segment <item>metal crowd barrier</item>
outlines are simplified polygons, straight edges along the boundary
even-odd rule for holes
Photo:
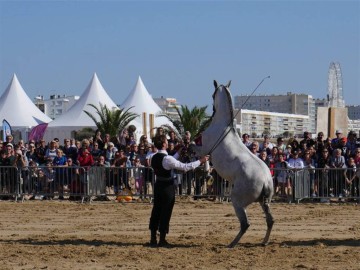
[[[286,196],[290,201],[299,202],[303,200],[308,200],[326,202],[330,200],[346,201],[360,200],[360,196],[359,192],[360,188],[360,169],[352,168],[306,168],[302,169],[272,169],[274,172],[274,180],[275,192],[278,185],[279,185],[277,175],[282,174],[289,180],[290,190],[290,195]],[[277,195],[288,195],[286,194],[275,194],[275,199]]]
[[[153,169],[148,167],[131,167],[127,168],[117,167],[101,167],[97,166],[89,167],[63,167],[41,166],[20,168],[1,166],[0,171],[0,199],[5,198],[17,200],[27,198],[43,200],[48,199],[63,199],[84,201],[107,200],[111,197],[119,197],[128,195],[146,201],[151,201],[153,196],[153,188],[155,180]],[[275,201],[299,202],[303,200],[324,201],[332,199],[345,200],[360,200],[360,169],[315,169],[311,168],[297,169],[277,169],[270,169],[273,176],[274,188],[275,193],[273,199]],[[212,168],[208,173],[203,167],[199,167],[193,171],[185,172],[174,172],[174,180],[177,196],[192,196],[195,200],[201,198],[207,198],[212,200],[229,201],[232,188],[232,183],[222,178]]]
[[[20,175],[19,171],[16,167],[10,166],[0,166],[0,198],[4,198],[17,200],[20,196],[21,191],[20,190]]]
[[[19,182],[18,195],[23,199],[27,196],[28,198],[41,200],[54,199],[62,200],[66,199],[84,202],[86,200],[90,202],[95,199],[102,200],[107,200],[109,196],[117,197],[125,192],[132,196],[138,196],[141,198],[152,197],[152,186],[154,180],[152,168],[140,167],[125,168],[117,167],[102,167],[98,166],[88,167],[81,167],[73,166],[69,167],[53,166],[36,166],[32,167],[26,167],[21,170],[27,173],[18,174]]]

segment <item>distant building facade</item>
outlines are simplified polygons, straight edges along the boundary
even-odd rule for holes
[[[77,102],[80,97],[75,95],[71,96],[61,95],[50,95],[50,99],[44,99],[44,97],[42,96],[38,96],[36,97],[34,102],[35,104],[39,109],[53,120],[57,118],[63,114],[72,107],[73,104]]]
[[[360,105],[350,105],[345,107],[349,108],[348,109],[348,115],[349,119],[354,120],[360,120]]]
[[[177,114],[176,108],[180,109],[181,106],[178,104],[176,98],[165,98],[162,96],[159,98],[153,98],[153,99],[158,106],[162,109],[163,113],[167,114],[170,117],[174,120],[179,119],[178,112]]]
[[[316,108],[315,99],[311,95],[305,94],[298,94],[289,92],[285,95],[256,95],[250,97],[247,95],[234,96],[234,107],[237,109],[242,109],[259,111],[266,112],[273,112],[285,114],[290,114],[308,116],[307,124],[308,125],[302,128],[312,133],[316,133]]]
[[[308,127],[309,125],[310,117],[306,115],[296,114],[280,113],[264,111],[249,110],[245,109],[241,109],[239,115],[240,113],[240,123],[241,121],[240,130],[241,134],[245,133],[249,134],[253,137],[260,137],[264,135],[277,136],[283,136],[287,137],[292,136],[303,136],[303,131],[309,131]],[[238,117],[237,119],[238,123],[239,121]]]

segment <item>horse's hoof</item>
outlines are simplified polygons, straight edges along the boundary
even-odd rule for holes
[[[262,246],[264,246],[264,247],[269,245],[269,242],[264,242],[263,241]]]
[[[236,244],[232,243],[228,245],[228,248],[234,248]]]

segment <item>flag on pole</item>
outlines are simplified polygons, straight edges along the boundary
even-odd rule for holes
[[[12,135],[12,132],[10,124],[4,119],[3,120],[3,141],[7,140],[6,139],[6,136],[11,135]]]
[[[30,132],[28,140],[33,140],[37,142],[38,141],[42,139],[45,133],[46,129],[48,125],[48,123],[42,123],[32,128],[31,132]]]

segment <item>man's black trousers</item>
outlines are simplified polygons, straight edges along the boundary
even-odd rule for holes
[[[175,200],[175,189],[174,180],[168,181],[157,181],[154,186],[154,200],[153,207],[150,219],[149,229],[153,231],[159,230],[159,232],[168,233],[169,231],[169,225]]]

